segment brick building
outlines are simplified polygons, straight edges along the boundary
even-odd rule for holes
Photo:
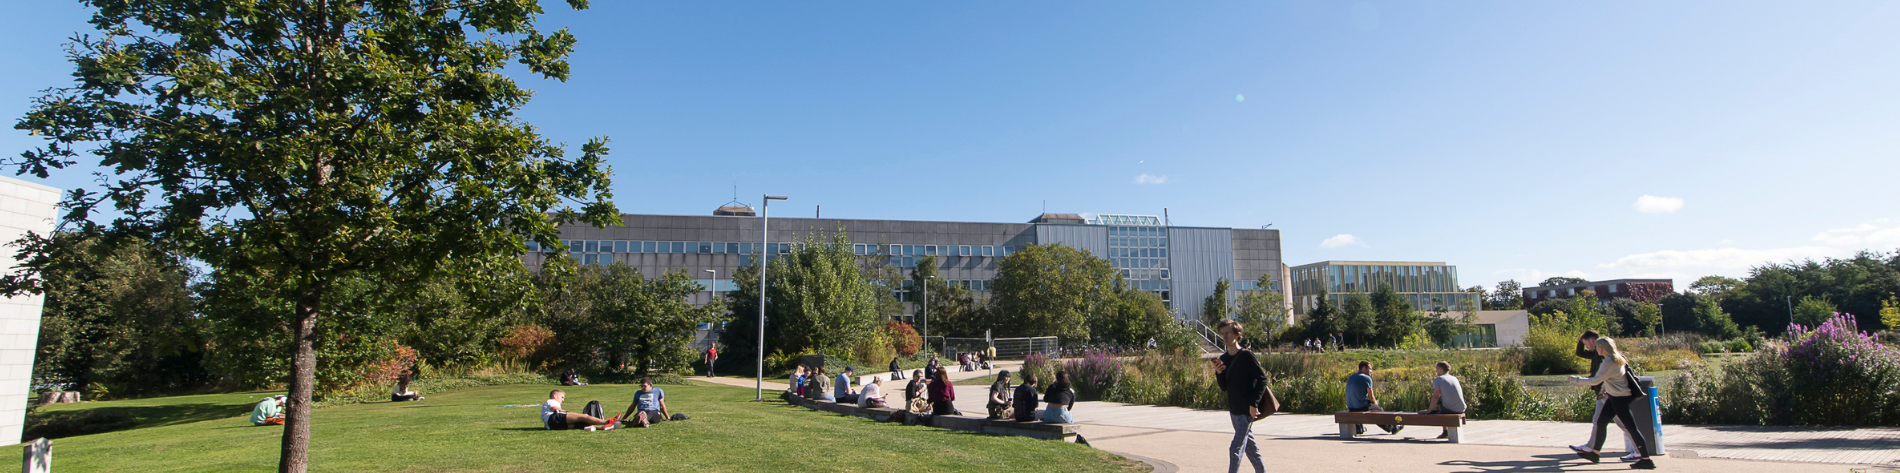
[[[1546,300],[1570,298],[1585,290],[1593,291],[1600,300],[1606,301],[1617,298],[1626,298],[1641,302],[1655,302],[1673,292],[1673,279],[1618,279],[1571,284],[1523,288],[1524,307],[1528,308]]]

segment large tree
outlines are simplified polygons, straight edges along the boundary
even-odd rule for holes
[[[653,371],[672,371],[685,369],[696,355],[691,346],[695,326],[700,323],[717,324],[726,320],[726,311],[718,301],[697,306],[687,301],[688,297],[704,289],[681,269],[669,272],[658,278],[644,278],[637,269],[624,264],[592,266],[586,270],[598,273],[586,294],[593,299],[591,319],[595,323],[584,331],[609,358],[633,364],[635,376],[644,376]]]
[[[1378,315],[1372,302],[1366,293],[1356,292],[1347,295],[1339,311],[1336,323],[1337,331],[1352,337],[1355,345],[1368,346],[1381,343],[1377,338],[1380,333]]]
[[[1223,319],[1227,318],[1230,311],[1228,293],[1231,285],[1226,278],[1220,278],[1216,282],[1212,293],[1204,298],[1201,313],[1202,322],[1210,327],[1215,327]]]
[[[1585,279],[1572,277],[1565,277],[1560,276],[1548,278],[1540,283],[1538,287],[1543,287],[1563,285],[1588,283],[1589,281]]]
[[[1526,309],[1523,305],[1522,285],[1513,279],[1509,279],[1498,283],[1491,295],[1484,302],[1484,310],[1521,310]]]
[[[1378,331],[1377,338],[1389,346],[1398,346],[1405,342],[1406,337],[1411,335],[1419,329],[1422,319],[1410,302],[1400,295],[1388,284],[1382,284],[1371,296],[1371,302],[1376,314]]]
[[[766,354],[780,353],[793,354],[811,351],[836,355],[848,353],[859,343],[881,331],[889,318],[879,312],[878,294],[888,289],[863,273],[847,234],[841,229],[827,238],[814,231],[797,244],[788,244],[782,253],[765,258],[756,255],[732,274],[738,289],[726,293],[733,316],[720,340],[736,361],[753,360],[756,352],[759,290],[758,264],[762,261],[769,261],[766,271],[766,298],[764,340]],[[741,369],[750,370],[756,363],[742,363]]]
[[[1289,314],[1282,295],[1277,291],[1271,290],[1272,280],[1270,275],[1264,274],[1255,282],[1256,290],[1242,291],[1237,294],[1238,306],[1233,317],[1242,323],[1247,332],[1246,337],[1251,346],[1262,346],[1280,335],[1289,324]]]
[[[330,314],[340,282],[354,277],[377,281],[376,291],[411,286],[451,257],[470,263],[470,278],[482,278],[489,268],[519,266],[525,238],[558,248],[557,222],[582,220],[604,226],[618,216],[609,199],[603,140],[589,141],[580,159],[565,159],[563,151],[513,115],[532,95],[502,71],[514,62],[546,78],[565,79],[575,38],[564,30],[544,35],[533,24],[543,10],[536,0],[470,2],[293,0],[242,2],[214,0],[84,0],[96,10],[91,21],[98,34],[73,37],[74,83],[37,99],[16,127],[49,140],[10,164],[40,177],[76,164],[88,153],[105,172],[100,193],[77,191],[73,214],[79,221],[104,202],[117,207],[114,233],[138,236],[281,293],[291,307],[279,321],[291,335],[288,409],[278,468],[289,473],[307,470],[319,319]],[[574,213],[569,202],[583,203],[584,215]]]
[[[1059,336],[1067,343],[1089,340],[1087,318],[1105,311],[1115,300],[1115,282],[1119,277],[1118,272],[1104,259],[1062,244],[1039,244],[1029,246],[999,261],[996,276],[992,283],[992,308],[998,318],[1010,322],[998,326],[995,333],[1000,336]]]
[[[193,309],[196,299],[189,286],[196,271],[173,255],[164,254],[137,240],[110,241],[84,228],[46,236],[30,234],[22,240],[21,265],[39,278],[7,278],[12,290],[44,294],[44,303],[32,376],[35,384],[53,384],[84,390],[90,398],[149,395],[205,388],[215,379],[200,365],[205,342],[200,321]]]

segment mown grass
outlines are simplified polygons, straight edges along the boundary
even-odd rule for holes
[[[1080,445],[1012,437],[1002,437],[882,423],[812,411],[775,400],[754,403],[752,389],[696,384],[665,386],[670,410],[692,416],[692,420],[659,424],[652,428],[598,432],[542,430],[537,407],[501,407],[512,404],[537,405],[546,398],[550,385],[516,385],[474,387],[429,394],[427,401],[399,403],[375,402],[317,409],[312,430],[311,457],[314,471],[885,471],[1145,471],[1148,466]],[[156,421],[143,428],[56,440],[60,471],[265,471],[275,469],[282,428],[251,426],[245,417],[257,393],[132,400],[153,411]],[[625,408],[637,387],[626,385],[566,386],[568,408],[578,410],[590,400],[599,400],[614,414]],[[105,403],[90,403],[65,409],[116,407]],[[206,414],[208,404],[221,413]],[[197,407],[163,410],[172,405]]]

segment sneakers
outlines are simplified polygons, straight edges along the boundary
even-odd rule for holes
[[[1569,446],[1579,457],[1589,461],[1594,464],[1600,462],[1600,457],[1599,453],[1577,446]]]
[[[1652,460],[1648,458],[1642,458],[1631,464],[1631,469],[1642,469],[1647,470],[1656,468]]]
[[[1624,462],[1634,462],[1638,461],[1642,459],[1641,455],[1636,453],[1631,453],[1631,454],[1618,458]]]
[[[1437,437],[1434,439],[1449,439],[1449,435],[1448,431],[1444,431],[1446,432],[1443,432]]]
[[[1403,425],[1394,425],[1388,432],[1395,435],[1402,431],[1405,426]]]

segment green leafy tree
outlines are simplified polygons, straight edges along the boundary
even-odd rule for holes
[[[1614,325],[1606,322],[1606,326],[1615,326],[1617,330],[1612,336],[1619,336],[1640,335],[1647,326],[1641,323],[1639,317],[1646,304],[1627,298],[1617,298],[1601,304],[1599,308],[1603,317],[1608,321],[1615,321]]]
[[[591,266],[586,271],[598,273],[586,293],[592,298],[592,326],[580,333],[590,334],[598,349],[617,361],[633,365],[635,376],[644,376],[653,371],[682,371],[698,357],[691,344],[698,323],[717,324],[726,320],[726,312],[719,302],[696,307],[687,298],[705,289],[682,270],[670,271],[658,278],[644,278],[636,268],[619,263],[608,266]]]
[[[1158,339],[1173,325],[1174,319],[1163,301],[1156,295],[1145,291],[1133,289],[1122,289],[1116,295],[1116,300],[1108,311],[1100,316],[1090,318],[1090,332],[1098,342],[1131,346],[1144,346],[1151,338]]]
[[[90,398],[151,395],[205,388],[215,379],[200,365],[206,342],[194,310],[195,297],[188,285],[196,273],[179,259],[157,251],[138,240],[109,241],[90,230],[46,235],[29,234],[19,242],[21,270],[35,278],[14,278],[7,282],[22,284],[11,291],[43,294],[38,350],[34,358],[34,384],[57,384],[85,390]]]
[[[876,295],[882,289],[859,273],[850,238],[840,229],[828,241],[813,233],[790,251],[772,258],[767,270],[767,285],[768,350],[776,348],[796,353],[808,347],[820,353],[845,354],[866,338],[874,336],[888,319],[877,312]],[[779,344],[770,344],[775,338]]]
[[[1239,302],[1234,317],[1243,324],[1248,333],[1246,337],[1250,346],[1262,346],[1270,343],[1289,326],[1290,315],[1284,302],[1284,297],[1278,292],[1270,289],[1272,285],[1271,275],[1263,274],[1256,282],[1257,290],[1239,292],[1238,296]]]
[[[1371,302],[1376,315],[1378,333],[1374,337],[1387,346],[1398,346],[1404,342],[1407,336],[1416,332],[1420,327],[1420,317],[1408,301],[1396,293],[1389,284],[1381,284],[1371,297]]]
[[[1635,326],[1640,328],[1642,336],[1654,336],[1658,334],[1658,327],[1662,320],[1661,310],[1659,305],[1655,303],[1642,302],[1638,308],[1634,317]]]
[[[1827,296],[1823,295],[1819,297],[1811,296],[1802,296],[1793,306],[1793,316],[1795,323],[1810,327],[1817,327],[1836,313],[1836,307]]]
[[[539,2],[525,0],[451,3],[401,0],[370,2],[293,1],[238,3],[217,0],[89,1],[97,34],[73,38],[74,83],[37,99],[15,127],[50,141],[9,163],[42,178],[91,154],[107,172],[103,193],[75,191],[74,221],[108,201],[124,216],[112,224],[113,233],[137,236],[223,271],[240,273],[282,293],[291,310],[278,312],[288,324],[289,400],[278,468],[289,473],[307,470],[312,394],[316,387],[318,332],[345,280],[376,280],[375,290],[409,287],[451,256],[485,267],[520,265],[525,238],[558,247],[557,222],[580,221],[604,226],[617,219],[601,164],[605,141],[589,141],[576,161],[512,115],[532,96],[503,71],[512,62],[546,78],[565,79],[575,38],[564,30],[544,35],[533,24],[542,11]],[[584,217],[565,207],[568,200],[584,202]]]
[[[1900,296],[1890,296],[1888,299],[1881,302],[1881,308],[1879,312],[1879,318],[1889,330],[1900,328]]]
[[[1740,325],[1752,325],[1777,333],[1789,325],[1789,301],[1798,302],[1805,297],[1826,298],[1839,312],[1867,315],[1879,313],[1882,302],[1893,294],[1900,293],[1900,251],[1888,252],[1864,251],[1849,258],[1827,258],[1822,260],[1781,263],[1767,263],[1752,269],[1740,288],[1735,289],[1719,302],[1722,308],[1733,315],[1734,321]],[[1861,331],[1875,331],[1885,325],[1874,316],[1857,317]]]
[[[1691,292],[1716,300],[1718,303],[1730,293],[1742,287],[1745,283],[1740,280],[1722,276],[1713,275],[1700,278],[1688,286]]]
[[[1104,310],[1108,302],[1115,300],[1115,282],[1119,277],[1118,272],[1106,260],[1062,244],[1039,244],[1029,246],[999,261],[996,276],[992,283],[992,306],[998,319],[1008,322],[997,326],[995,334],[999,336],[1059,336],[1067,343],[1089,340],[1087,318]]]
[[[1570,277],[1562,277],[1560,276],[1548,278],[1539,284],[1539,287],[1555,286],[1573,284],[1582,284],[1590,282],[1585,279]]]
[[[1204,299],[1201,312],[1202,321],[1209,327],[1214,327],[1222,320],[1227,318],[1230,311],[1228,293],[1230,285],[1226,278],[1222,278],[1217,280],[1212,293]]]
[[[1383,341],[1378,338],[1380,334],[1380,328],[1377,311],[1366,293],[1350,293],[1346,297],[1340,311],[1338,331],[1352,337],[1356,345],[1366,346],[1375,345],[1383,346]]]
[[[1525,310],[1521,284],[1513,279],[1508,279],[1498,283],[1496,287],[1485,301],[1485,310]]]
[[[1326,292],[1322,290],[1316,297],[1317,301],[1315,305],[1298,324],[1305,327],[1306,331],[1299,335],[1307,338],[1322,337],[1328,334],[1344,332],[1343,316],[1332,304]]]
[[[1735,322],[1721,308],[1714,300],[1706,299],[1700,299],[1694,309],[1697,331],[1705,335],[1720,339],[1729,339],[1740,335],[1741,331]]]
[[[1465,346],[1468,348],[1476,346],[1475,334],[1478,320],[1479,306],[1468,303],[1461,303],[1461,313],[1459,317],[1459,330],[1465,337]]]

